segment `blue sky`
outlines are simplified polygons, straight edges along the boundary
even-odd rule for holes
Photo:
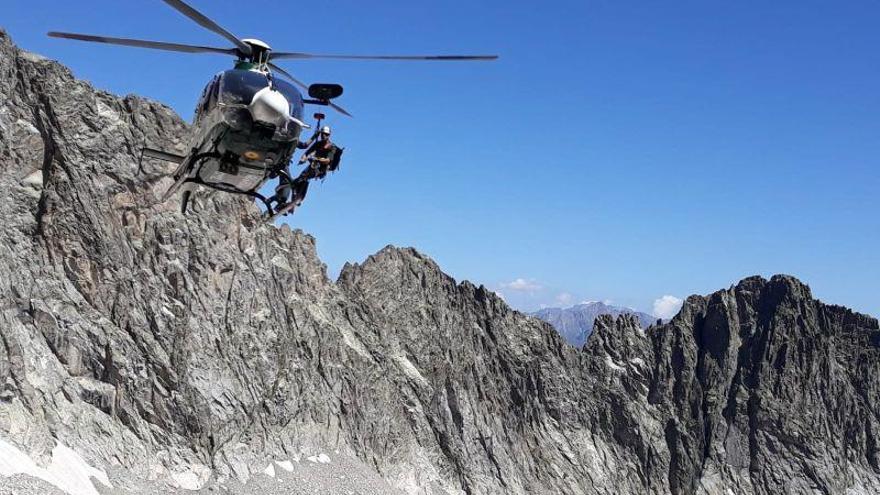
[[[341,82],[347,89],[340,101],[356,118],[332,117],[337,141],[348,148],[341,172],[311,190],[306,206],[288,221],[317,237],[319,252],[333,275],[346,260],[358,261],[387,244],[412,245],[435,258],[449,274],[497,289],[515,306],[523,309],[586,300],[609,300],[650,312],[656,299],[715,291],[752,274],[788,273],[803,279],[822,300],[880,316],[880,202],[877,192],[880,181],[880,4],[873,0],[827,1],[534,2],[512,1],[386,2],[244,2],[192,0],[194,5],[241,37],[261,37],[279,50],[369,53],[499,53],[502,60],[487,64],[436,64],[320,61],[285,63],[287,69],[310,82]],[[0,22],[20,46],[64,62],[80,77],[117,94],[136,93],[163,101],[189,119],[201,88],[213,73],[230,66],[223,56],[177,54],[48,39],[45,31],[59,30],[224,46],[224,42],[159,2],[12,0]]]

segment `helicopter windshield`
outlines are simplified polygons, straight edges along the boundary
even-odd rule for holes
[[[256,93],[270,85],[267,75],[255,71],[234,69],[225,71],[222,76],[220,82],[218,101],[222,107],[226,107],[223,112],[224,120],[234,128],[250,127],[250,113],[242,107],[251,104]],[[289,104],[289,115],[299,121],[303,120],[304,104],[301,94],[290,84],[282,80],[274,79],[273,84],[275,89],[283,95]],[[292,120],[278,127],[274,140],[289,141],[295,139],[299,136],[301,129],[297,123]]]
[[[223,74],[220,87],[219,102],[228,105],[242,104],[246,105],[251,103],[256,93],[269,85],[267,76],[259,72],[244,70],[229,70]],[[290,105],[290,116],[302,121],[304,110],[303,99],[299,91],[286,81],[276,78],[273,82],[275,87],[286,99]]]
[[[290,115],[298,120],[302,121],[304,110],[304,106],[303,99],[300,92],[289,83],[276,77],[274,81],[276,89],[283,94],[290,104]]]
[[[268,78],[263,74],[258,72],[245,70],[230,70],[223,73],[220,90],[219,99],[220,103],[228,105],[233,104],[250,104],[257,92],[269,85]]]

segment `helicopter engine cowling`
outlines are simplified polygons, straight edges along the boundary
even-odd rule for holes
[[[255,121],[272,124],[279,128],[283,128],[287,123],[290,117],[290,104],[281,92],[275,90],[268,86],[256,92],[249,106],[249,109]]]

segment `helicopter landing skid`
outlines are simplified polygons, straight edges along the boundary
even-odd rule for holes
[[[213,157],[214,155],[207,153],[192,155],[185,157],[180,157],[157,150],[146,148],[142,151],[147,156],[167,161],[180,162],[172,177],[176,180],[161,197],[158,203],[164,203],[174,195],[187,180],[191,165],[197,161],[206,158]]]
[[[144,148],[144,155],[163,160],[181,162],[172,176],[176,180],[161,197],[158,203],[164,203],[184,186],[189,184],[205,187],[223,192],[248,196],[261,202],[266,209],[262,217],[270,222],[279,216],[289,214],[297,205],[293,203],[288,204],[277,211],[273,208],[270,200],[255,190],[242,190],[228,184],[203,181],[199,174],[201,163],[208,159],[221,159],[221,154],[214,152],[208,152],[193,154],[187,157],[182,157],[161,151]],[[281,169],[273,172],[270,177],[278,177],[280,182],[292,186],[293,181],[285,170]],[[181,213],[186,213],[192,191],[188,188],[184,191],[181,203]],[[247,166],[242,164],[238,166]]]
[[[299,205],[297,202],[293,201],[283,206],[273,213],[271,209],[267,209],[267,211],[263,214],[263,218],[265,223],[271,223],[279,217],[288,215],[292,213]]]
[[[243,191],[227,184],[206,182],[198,177],[193,177],[184,180],[181,184],[192,184],[205,187],[227,193],[236,194],[247,196],[259,201],[262,202],[267,209],[267,212],[274,212],[268,198],[257,192],[253,191]]]
[[[162,196],[159,202],[164,203],[179,190],[182,185],[187,182],[184,164],[180,165],[183,170],[178,170],[173,177],[175,177],[176,180]]]
[[[192,184],[205,187],[223,192],[247,196],[262,203],[265,207],[265,211],[263,215],[264,219],[268,218],[273,219],[280,215],[289,213],[293,209],[285,207],[278,211],[274,209],[269,198],[266,197],[255,190],[242,190],[228,184],[211,182],[206,182],[197,174],[193,177],[185,178],[181,183],[174,188],[175,191],[185,184]],[[290,177],[285,170],[280,170],[272,174],[278,177],[281,183],[285,183],[289,186],[293,183]],[[183,203],[181,212],[186,213],[186,203]]]

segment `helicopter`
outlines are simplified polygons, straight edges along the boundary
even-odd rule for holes
[[[182,0],[162,0],[168,5],[201,26],[230,42],[234,46],[225,48],[52,31],[48,33],[49,37],[195,54],[222,54],[235,57],[234,67],[219,73],[205,86],[195,111],[189,152],[184,156],[144,146],[143,156],[179,164],[172,176],[174,182],[159,200],[163,203],[181,189],[181,213],[186,213],[191,194],[201,186],[224,192],[249,196],[265,205],[264,219],[270,222],[282,215],[290,214],[296,206],[295,202],[273,207],[272,201],[258,191],[268,180],[277,178],[281,186],[292,187],[294,182],[287,171],[287,166],[297,148],[303,130],[311,128],[303,119],[305,105],[327,106],[348,117],[350,113],[332,101],[343,94],[343,86],[333,83],[306,84],[276,64],[276,60],[338,59],[361,60],[446,61],[488,61],[497,59],[497,55],[345,55],[274,51],[266,42],[253,38],[239,38]],[[315,112],[318,129],[325,115]],[[308,98],[304,98],[301,89],[306,91]]]

